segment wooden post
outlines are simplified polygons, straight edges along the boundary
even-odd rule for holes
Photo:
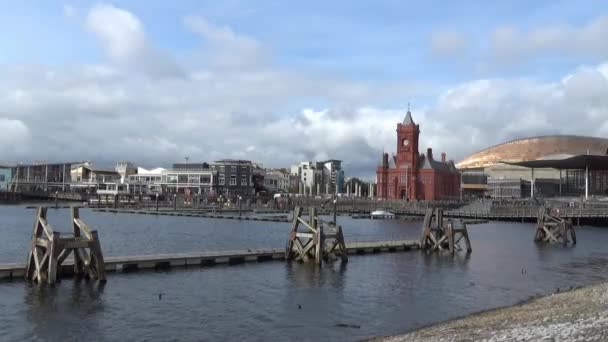
[[[79,227],[76,223],[76,220],[80,219],[79,213],[79,209],[76,207],[71,207],[71,227],[75,238],[79,238],[81,236]],[[78,253],[74,253],[74,271],[75,275],[82,275],[83,271],[83,261]]]
[[[92,243],[90,249],[91,247],[91,257],[94,258],[96,263],[97,279],[102,282],[106,282],[105,271],[105,263],[102,252],[99,240],[97,231],[93,230],[91,233],[91,239]]]
[[[49,285],[55,284],[57,277],[58,265],[57,258],[59,254],[60,250],[59,242],[60,240],[60,232],[53,232],[50,242],[50,247],[48,252],[48,259],[49,257],[48,264],[49,264],[48,269],[47,281]]]

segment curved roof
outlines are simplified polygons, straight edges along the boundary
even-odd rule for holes
[[[532,137],[514,140],[490,147],[481,151],[475,153],[465,158],[456,165],[460,169],[480,168],[491,166],[501,162],[516,163],[540,159],[548,156],[561,155],[580,155],[584,154],[599,155],[606,155],[608,151],[608,139],[601,138],[570,135],[551,135],[545,136]]]

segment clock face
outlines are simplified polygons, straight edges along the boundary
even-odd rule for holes
[[[403,142],[403,146],[408,146],[409,144],[409,140],[408,139],[404,139]]]

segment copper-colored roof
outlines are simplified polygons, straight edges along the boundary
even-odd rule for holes
[[[535,160],[551,155],[562,154],[578,155],[582,154],[605,155],[608,151],[608,139],[594,137],[590,137],[566,135],[553,135],[549,136],[540,136],[514,140],[485,149],[469,156],[465,158],[456,165],[460,169],[480,168],[494,165],[502,161],[507,162],[521,162]]]

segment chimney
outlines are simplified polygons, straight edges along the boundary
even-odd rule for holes
[[[441,160],[444,164],[446,161],[446,153],[444,152],[442,152],[441,156]]]
[[[427,157],[429,160],[433,160],[432,149],[433,148],[427,148]]]

